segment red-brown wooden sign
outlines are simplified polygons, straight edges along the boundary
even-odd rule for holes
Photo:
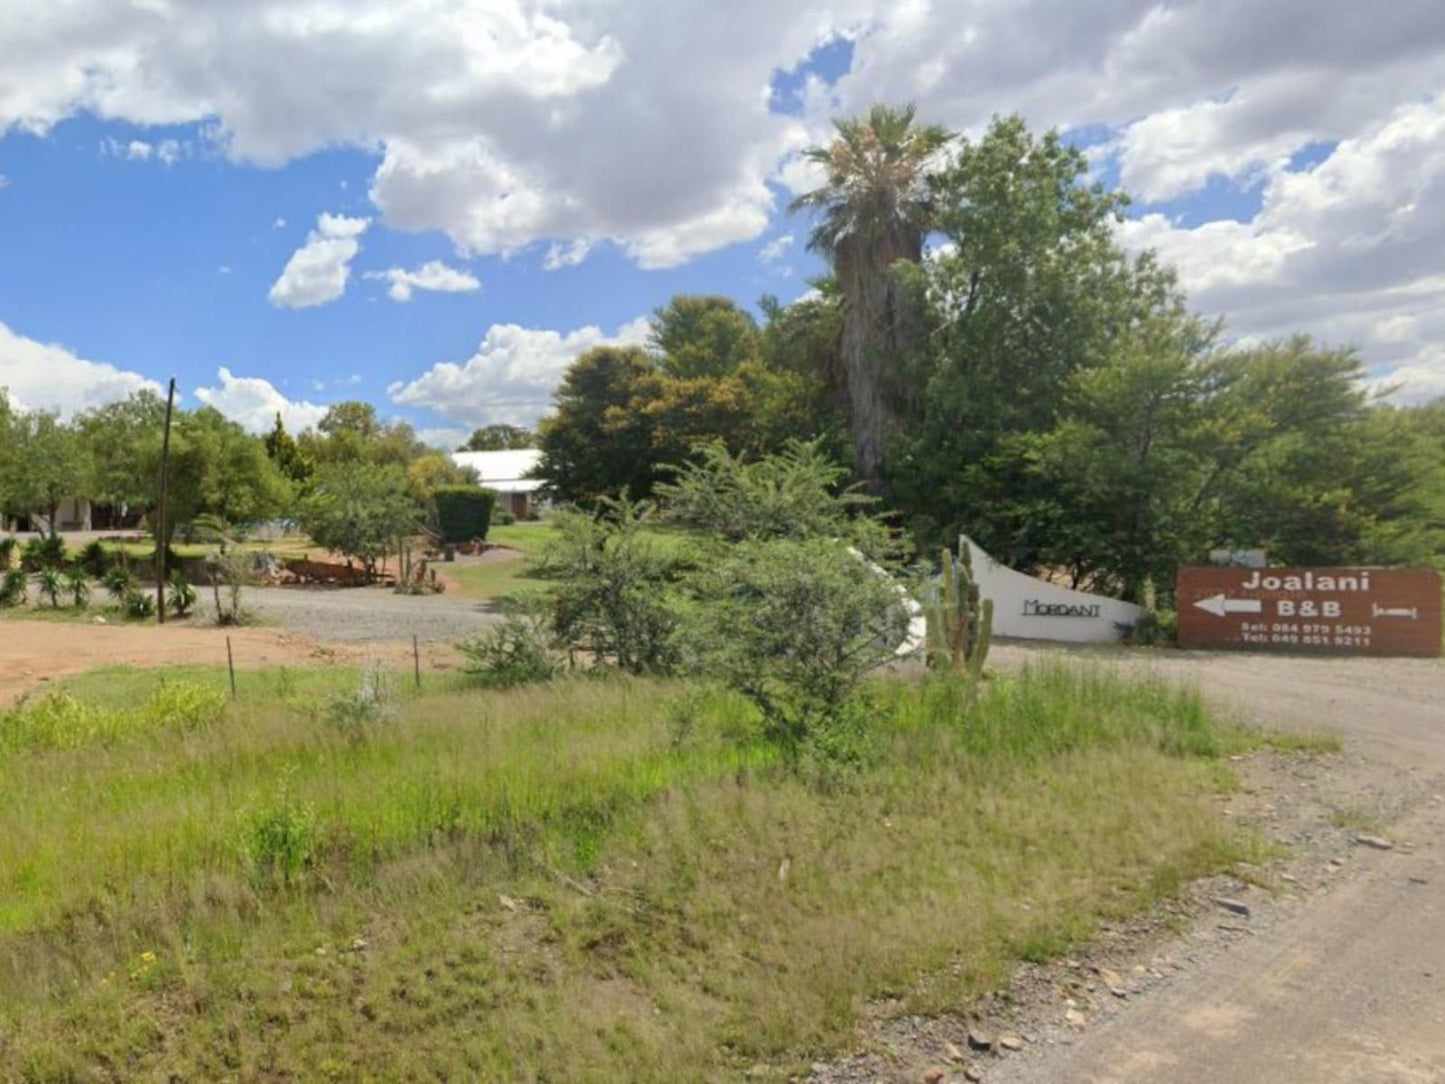
[[[1178,636],[1181,646],[1223,647],[1247,650],[1313,651],[1344,654],[1439,656],[1441,652],[1442,618],[1441,576],[1433,570],[1349,568],[1282,569],[1276,568],[1181,567],[1177,578]]]

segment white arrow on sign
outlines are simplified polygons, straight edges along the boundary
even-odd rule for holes
[[[1195,606],[1208,612],[1215,616],[1222,617],[1229,613],[1262,613],[1262,601],[1257,599],[1230,599],[1221,593],[1194,602]]]

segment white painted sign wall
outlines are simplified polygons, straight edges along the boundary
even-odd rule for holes
[[[993,635],[1005,637],[1073,642],[1107,642],[1119,640],[1123,634],[1119,626],[1130,626],[1141,618],[1145,611],[1137,605],[1052,584],[1009,568],[999,563],[964,535],[959,544],[969,548],[974,577],[979,587],[980,597],[994,599]]]

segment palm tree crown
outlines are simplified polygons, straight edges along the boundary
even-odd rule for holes
[[[917,236],[919,246],[933,223],[933,204],[925,173],[931,159],[954,138],[950,131],[939,125],[915,126],[915,106],[892,107],[878,103],[863,117],[835,120],[836,136],[828,145],[806,149],[803,156],[825,168],[827,179],[821,187],[797,197],[790,210],[815,209],[824,213],[810,236],[810,247],[834,259],[849,240],[867,245],[870,240],[897,231]]]

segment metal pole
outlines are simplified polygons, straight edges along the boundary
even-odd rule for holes
[[[414,661],[414,675],[416,688],[420,689],[421,685],[421,681],[419,657],[419,644],[417,634],[413,634]]]
[[[237,699],[236,682],[233,655],[231,642],[231,638],[228,634],[226,641],[231,693],[233,700]]]
[[[166,549],[166,521],[168,490],[168,463],[171,423],[176,381],[173,376],[169,382],[163,437],[161,461],[159,499],[157,519],[157,614],[158,624],[165,624]]]

